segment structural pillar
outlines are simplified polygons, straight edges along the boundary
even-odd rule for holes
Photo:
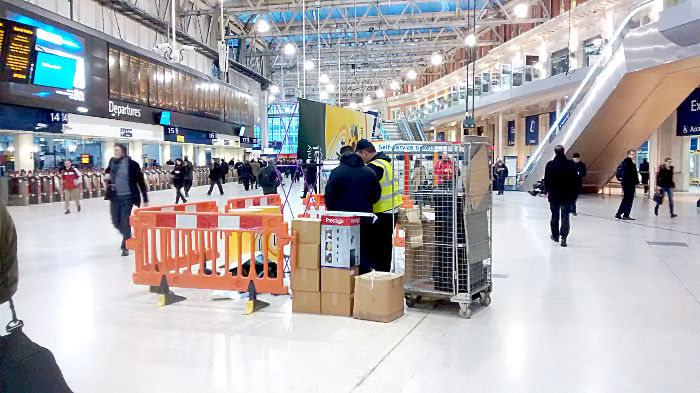
[[[188,158],[192,163],[195,159],[194,154],[194,145],[192,144],[183,144],[183,157],[188,157]]]
[[[504,124],[503,113],[499,111],[497,119],[497,148],[496,153],[497,151],[497,158],[503,159],[504,155],[503,147],[504,135]]]
[[[20,170],[33,171],[35,167],[34,159],[35,155],[34,146],[34,135],[30,132],[17,134],[15,137],[15,170]]]
[[[205,148],[201,146],[199,146],[195,148],[196,154],[196,165],[201,166],[205,166],[207,165],[206,161]]]
[[[556,102],[556,112],[557,118],[561,112],[562,108],[562,101],[561,99],[557,99]]]
[[[129,156],[140,165],[143,166],[143,161],[142,142],[140,141],[131,141],[133,142],[129,142]]]
[[[162,146],[162,161],[160,164],[162,165],[171,158],[171,152],[170,143],[166,142],[164,142]]]
[[[102,167],[105,168],[108,166],[110,159],[114,157],[114,141],[112,140],[104,140],[101,142],[102,154]]]

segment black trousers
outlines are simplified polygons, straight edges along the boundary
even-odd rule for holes
[[[504,193],[505,185],[505,179],[497,179],[496,182],[498,194],[502,194]]]
[[[550,225],[552,235],[557,238],[561,237],[565,238],[569,235],[570,229],[570,222],[571,204],[561,204],[557,202],[550,201],[551,218]],[[561,227],[560,224],[560,217],[561,219]]]
[[[118,196],[114,195],[110,201],[110,210],[112,222],[114,226],[121,234],[123,239],[120,247],[125,250],[125,241],[131,237],[131,227],[129,221],[133,205],[133,200],[131,195],[125,196]]]
[[[277,194],[277,188],[269,188],[263,187],[263,195],[266,195]]]
[[[311,194],[316,194],[317,192],[317,185],[315,179],[313,182],[309,182],[309,184],[305,184],[302,198],[305,198],[310,190],[312,190]]]
[[[224,193],[223,188],[221,182],[222,181],[218,179],[215,181],[210,179],[210,188],[208,192],[208,195],[211,195],[214,185],[218,185],[218,188],[221,195],[225,194]]]
[[[621,216],[629,217],[633,204],[636,189],[634,185],[630,186],[623,185],[623,198],[621,202],[620,206],[616,215]]]
[[[182,203],[186,203],[186,201],[185,197],[182,193],[182,191],[181,191],[183,187],[181,186],[175,186],[176,190],[176,199],[175,204],[178,204],[180,200],[180,199],[184,202]]]
[[[221,179],[221,183],[224,184],[226,183],[226,177],[227,175],[225,174],[223,175],[222,175]]]
[[[185,179],[184,182],[184,186],[185,194],[188,195],[189,191],[191,188],[193,183],[193,179]]]
[[[392,213],[375,213],[378,217],[377,221],[370,225],[365,231],[361,233],[361,258],[364,250],[367,258],[364,259],[369,259],[368,263],[364,263],[364,267],[361,259],[361,270],[371,271],[373,269],[379,271],[389,272],[391,270],[393,243],[393,238],[394,222]],[[364,243],[368,248],[363,247]]]

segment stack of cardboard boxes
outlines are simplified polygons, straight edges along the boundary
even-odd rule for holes
[[[317,314],[321,313],[321,289],[320,284],[321,280],[320,261],[321,223],[319,219],[301,218],[292,221],[292,231],[297,231],[297,266],[291,270],[291,288],[293,292],[292,308],[293,312],[308,313]]]

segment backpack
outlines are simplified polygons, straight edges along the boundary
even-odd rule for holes
[[[625,169],[625,163],[624,161],[617,167],[615,176],[618,181],[622,181],[624,179]]]

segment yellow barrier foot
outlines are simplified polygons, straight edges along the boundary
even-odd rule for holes
[[[257,294],[254,283],[251,279],[248,288],[249,299],[246,303],[246,307],[242,315],[249,315],[254,312],[269,306],[269,303],[262,301],[257,299]]]
[[[177,295],[170,291],[167,282],[165,275],[162,275],[160,286],[150,286],[149,292],[158,293],[158,307],[162,307],[166,305],[172,304],[186,299],[186,297]]]

